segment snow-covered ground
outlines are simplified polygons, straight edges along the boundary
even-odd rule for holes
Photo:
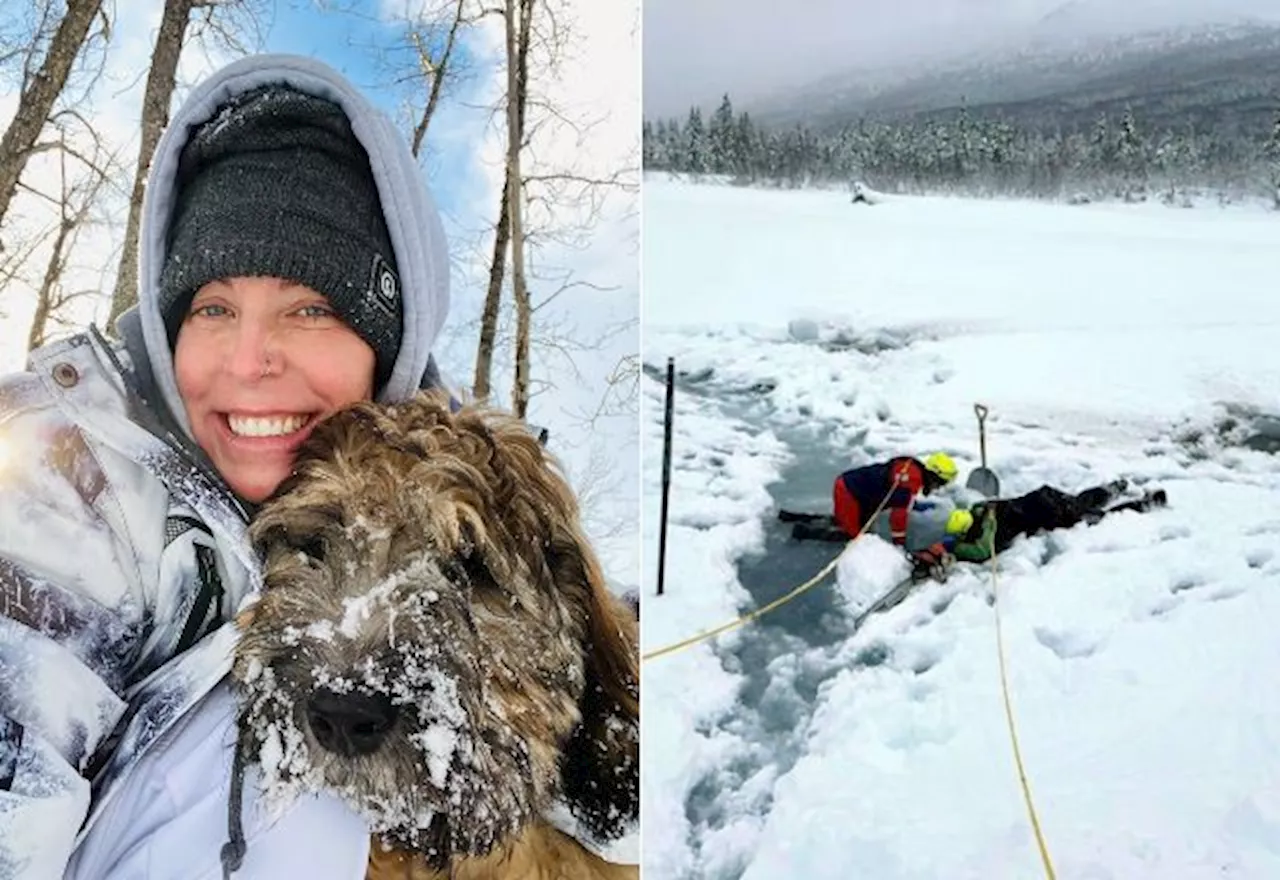
[[[1118,477],[1168,490],[1170,507],[1017,542],[1001,559],[999,589],[1013,707],[1032,794],[1057,876],[1103,880],[1280,877],[1280,703],[1271,698],[1280,652],[1280,456],[1264,453],[1275,424],[1229,417],[1226,410],[1280,414],[1280,302],[1274,297],[1280,215],[1264,211],[897,198],[875,206],[850,205],[847,194],[704,188],[649,178],[644,203],[644,649],[647,653],[728,620],[803,581],[773,510],[779,505],[825,510],[835,469],[896,454],[948,450],[966,473],[978,460],[975,401],[989,405],[988,456],[1008,497],[1048,483],[1073,491]],[[1000,689],[990,571],[967,568],[851,632],[848,613],[901,578],[906,564],[869,538],[845,552],[836,583],[817,587],[830,607],[812,636],[765,620],[643,664],[643,846],[645,878],[1018,878],[1044,876],[1015,771]],[[655,597],[666,357],[678,367],[666,596]],[[841,548],[809,553],[810,574]],[[774,572],[781,582],[764,592],[755,585]]]

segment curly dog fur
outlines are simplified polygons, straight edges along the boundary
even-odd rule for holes
[[[250,535],[265,565],[262,598],[243,614],[233,675],[240,694],[241,748],[261,766],[265,798],[282,803],[303,792],[328,789],[364,816],[373,832],[369,877],[637,877],[637,868],[610,864],[545,820],[554,803],[566,803],[581,828],[598,842],[618,837],[638,819],[638,642],[635,615],[609,591],[581,524],[576,498],[552,459],[519,419],[473,405],[454,413],[441,395],[425,392],[404,405],[356,404],[320,424],[299,452],[294,473],[257,514]]]

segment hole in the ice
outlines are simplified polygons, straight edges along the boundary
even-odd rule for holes
[[[795,690],[789,684],[779,685],[775,682],[766,691],[759,705],[759,710],[763,729],[770,732],[789,732],[795,730],[804,717],[806,707]]]

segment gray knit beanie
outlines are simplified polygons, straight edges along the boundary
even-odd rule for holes
[[[403,338],[401,289],[394,255],[368,157],[352,131],[348,118],[335,103],[282,86],[266,86],[237,96],[193,132],[182,152],[178,172],[178,191],[160,283],[158,302],[173,346],[194,294],[209,281],[238,276],[274,276],[300,283],[324,295],[345,322],[373,349],[376,357],[375,390],[387,382]]]

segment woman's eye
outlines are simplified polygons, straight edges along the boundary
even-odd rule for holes
[[[205,304],[193,308],[191,312],[191,316],[207,317],[220,317],[229,314],[229,310],[224,306],[216,304]]]
[[[318,304],[314,304],[301,307],[298,312],[302,317],[312,318],[321,318],[334,317],[335,313],[330,307]]]

